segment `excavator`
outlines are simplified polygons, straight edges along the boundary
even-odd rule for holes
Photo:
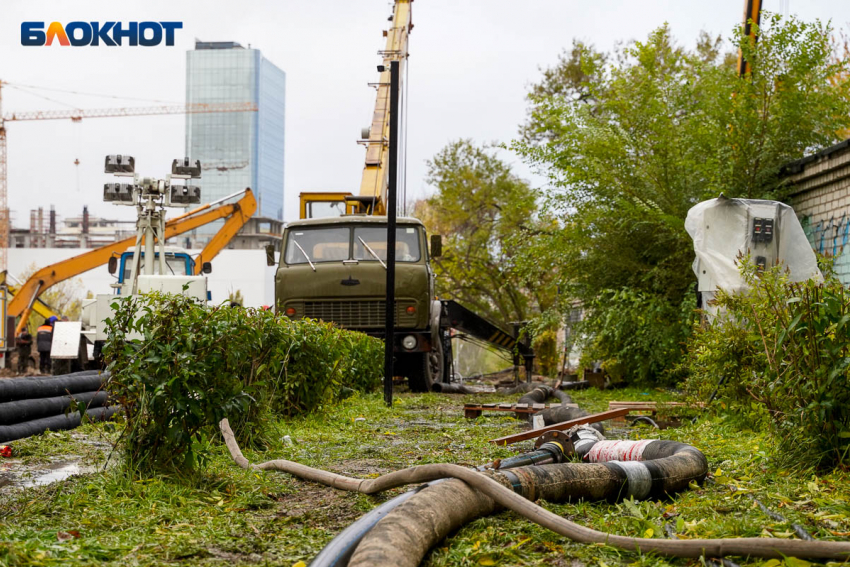
[[[90,250],[76,256],[45,267],[37,271],[25,282],[17,288],[12,287],[9,291],[14,294],[7,305],[7,315],[18,318],[15,334],[19,334],[26,326],[29,316],[34,310],[41,315],[49,317],[53,312],[47,305],[39,302],[39,296],[52,286],[108,263],[110,272],[114,273],[120,260],[122,267],[133,253],[127,250],[137,242],[135,236]],[[188,262],[185,273],[199,275],[209,266],[209,262],[225,247],[256,211],[257,203],[252,191],[246,189],[217,201],[203,205],[167,221],[164,226],[164,239],[175,237],[212,222],[224,219],[224,224],[195,259]],[[229,203],[225,202],[241,195],[240,200]],[[122,270],[118,283],[123,281],[124,270]]]

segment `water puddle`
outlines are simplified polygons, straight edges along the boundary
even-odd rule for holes
[[[72,457],[47,463],[27,464],[18,459],[6,459],[0,462],[0,490],[5,491],[45,485],[64,480],[76,475],[95,472],[98,467],[81,464],[81,457]]]

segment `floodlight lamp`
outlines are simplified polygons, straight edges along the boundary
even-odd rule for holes
[[[199,186],[183,185],[172,185],[170,189],[170,203],[176,205],[200,204],[201,200],[201,190]]]
[[[135,161],[132,156],[116,155],[108,155],[105,159],[105,173],[118,174],[133,174],[135,171],[134,167]]]
[[[185,158],[172,160],[172,175],[179,176],[185,176],[193,178],[201,178],[201,165],[199,160],[192,160],[187,157]]]
[[[133,185],[129,184],[115,183],[105,183],[104,188],[103,200],[106,202],[112,202],[123,203],[128,202],[132,203],[133,197]]]

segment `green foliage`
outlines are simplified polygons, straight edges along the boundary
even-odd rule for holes
[[[532,275],[543,265],[554,269],[567,296],[591,308],[587,329],[610,336],[627,338],[633,320],[616,312],[621,306],[597,302],[600,290],[631,290],[647,311],[677,312],[692,285],[692,244],[683,227],[688,208],[722,192],[731,197],[763,198],[782,194],[781,165],[838,140],[837,130],[850,124],[850,82],[834,78],[845,76],[850,62],[832,59],[829,26],[766,14],[755,46],[737,30],[731,44],[741,46],[753,72],[740,78],[718,41],[703,35],[694,51],[677,45],[666,25],[653,32],[646,41],[632,43],[605,56],[579,45],[530,94],[531,113],[522,139],[511,145],[530,164],[548,176],[552,190],[543,195],[543,214],[560,219],[559,228],[517,240],[516,272]],[[644,350],[652,360],[624,367],[629,378],[635,371],[657,373],[676,360],[668,347]],[[681,337],[680,326],[672,325],[662,344],[676,344]],[[605,347],[610,360],[624,358],[614,347]],[[611,325],[624,324],[622,329],[607,329]],[[619,343],[631,349],[632,340]]]
[[[673,371],[684,350],[684,343],[690,331],[696,299],[692,293],[685,297],[681,305],[675,306],[657,297],[645,295],[633,290],[623,289],[618,291],[609,290],[601,293],[598,298],[589,305],[585,320],[579,325],[580,343],[583,347],[582,360],[584,366],[598,360],[603,362],[603,367],[613,380],[618,381],[629,379],[640,382],[661,381],[669,382],[675,375]]]
[[[535,363],[538,367],[540,374],[547,376],[552,377],[560,370],[560,355],[558,347],[557,332],[553,329],[549,328],[535,335],[532,342],[532,346],[535,354]]]
[[[337,399],[343,386],[366,391],[376,389],[381,379],[382,341],[310,320],[292,320],[269,311],[225,306],[211,308],[182,295],[153,294],[116,301],[114,317],[107,321],[108,337],[103,354],[112,372],[110,389],[126,414],[125,444],[127,464],[134,470],[191,470],[202,464],[208,450],[204,441],[223,417],[230,417],[242,441],[262,442],[263,422],[272,414],[286,416],[307,412]]]
[[[702,396],[721,377],[728,378],[719,395],[757,420],[762,416],[766,418],[782,452],[783,461],[794,468],[846,466],[850,460],[850,339],[850,294],[838,280],[830,276],[822,283],[811,280],[797,283],[789,282],[787,273],[779,266],[761,272],[745,259],[741,260],[741,271],[751,289],[747,294],[730,295],[720,292],[715,300],[722,312],[713,323],[697,329],[691,341],[689,390]]]
[[[518,274],[515,270],[516,251],[511,239],[520,234],[540,232],[542,222],[537,219],[536,196],[527,183],[512,173],[510,166],[487,148],[476,147],[470,140],[459,140],[449,144],[428,162],[429,170],[427,180],[436,190],[433,196],[417,203],[416,214],[426,225],[430,232],[444,235],[443,255],[433,261],[437,277],[437,294],[441,297],[452,298],[504,325],[509,322],[526,320],[531,314],[548,308],[554,300],[554,288],[550,272],[541,266],[535,272]]]

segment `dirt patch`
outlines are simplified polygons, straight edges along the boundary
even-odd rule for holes
[[[342,530],[363,514],[357,504],[357,495],[332,488],[317,485],[313,483],[297,481],[295,484],[296,492],[278,495],[274,498],[278,503],[274,513],[277,519],[281,520],[288,524],[294,524],[312,527],[320,526],[328,531],[337,532]]]

